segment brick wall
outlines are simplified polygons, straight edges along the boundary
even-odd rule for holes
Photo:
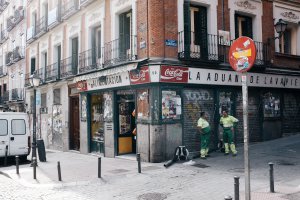
[[[282,128],[283,136],[286,136],[291,135],[298,132],[299,134],[300,130],[300,100],[299,91],[297,95],[297,92],[293,93],[289,92],[291,93],[284,93],[283,98],[283,124]]]
[[[214,129],[214,121],[215,109],[214,98],[213,94],[214,94],[213,90],[201,89],[186,89],[183,93],[183,101],[184,123],[183,128],[184,132],[183,139],[183,144],[187,147],[189,151],[194,153],[199,154],[200,148],[200,135],[197,126],[197,122],[200,117],[200,112],[204,111],[208,113],[209,117],[209,122],[212,128],[211,143],[211,147],[214,147],[214,142],[216,139],[217,135]]]
[[[137,47],[138,53],[138,57],[139,59],[148,57],[148,47],[149,43],[148,38],[148,31],[147,33],[148,25],[148,11],[147,13],[148,7],[148,1],[144,0],[141,0],[137,1],[137,43],[138,49]],[[146,45],[145,47],[141,48],[140,49],[140,45],[141,43],[145,43]]]
[[[217,22],[217,26],[218,30],[223,30],[223,16],[224,18],[224,27],[225,31],[230,31],[230,9],[228,7],[228,0],[218,0],[217,13],[218,17]],[[224,1],[224,16],[223,13],[223,2],[221,1]]]

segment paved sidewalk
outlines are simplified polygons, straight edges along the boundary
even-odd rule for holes
[[[33,179],[32,168],[27,165],[20,166],[20,176],[16,175],[14,166],[4,168],[0,168],[0,171],[11,177],[10,179],[0,175],[0,183],[8,183],[5,185],[0,185],[0,197],[6,197],[3,199],[42,199],[46,200],[69,199],[111,199],[128,200],[137,199],[141,200],[180,199],[223,200],[225,195],[229,195],[233,196],[233,176],[240,176],[240,190],[241,200],[244,198],[243,146],[238,147],[239,154],[237,157],[225,156],[218,152],[212,152],[212,157],[206,160],[195,159],[195,165],[191,166],[180,163],[176,163],[167,169],[163,168],[163,163],[142,163],[142,174],[137,174],[137,162],[134,160],[128,160],[120,158],[102,158],[102,179],[97,179],[97,169],[98,157],[93,155],[84,155],[72,152],[65,152],[47,151],[47,162],[43,163],[39,162],[37,170],[37,180]],[[262,143],[252,144],[250,147],[251,169],[251,192],[252,200],[300,200],[300,135],[289,137]],[[269,193],[269,169],[268,162],[274,162],[275,180],[275,189],[276,193]],[[62,172],[62,182],[58,182],[57,167],[57,161],[60,161]],[[1,196],[7,186],[11,192],[6,196]]]

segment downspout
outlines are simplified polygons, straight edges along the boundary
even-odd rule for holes
[[[149,12],[149,0],[147,0],[147,43],[148,47],[147,54],[147,59],[149,59],[149,52],[150,48],[149,39],[149,22],[148,18]]]

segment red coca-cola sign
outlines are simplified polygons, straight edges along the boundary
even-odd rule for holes
[[[183,83],[187,83],[188,81],[188,68],[183,67],[171,66],[161,66],[160,75],[160,81],[163,82],[170,82]]]
[[[81,91],[86,91],[87,89],[87,82],[85,81],[81,81],[77,82],[77,86],[76,84],[78,90]]]
[[[131,84],[138,84],[149,83],[150,81],[149,67],[147,66],[143,66],[145,67],[141,67],[141,68],[136,70],[130,71],[130,80]]]

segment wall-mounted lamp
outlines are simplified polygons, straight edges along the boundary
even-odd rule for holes
[[[287,25],[287,24],[284,20],[280,19],[279,19],[274,26],[275,29],[278,34],[278,36],[273,38],[268,38],[268,43],[269,45],[272,39],[274,40],[279,39],[280,39],[285,31],[286,31]],[[279,40],[279,52],[281,52],[281,44]]]

